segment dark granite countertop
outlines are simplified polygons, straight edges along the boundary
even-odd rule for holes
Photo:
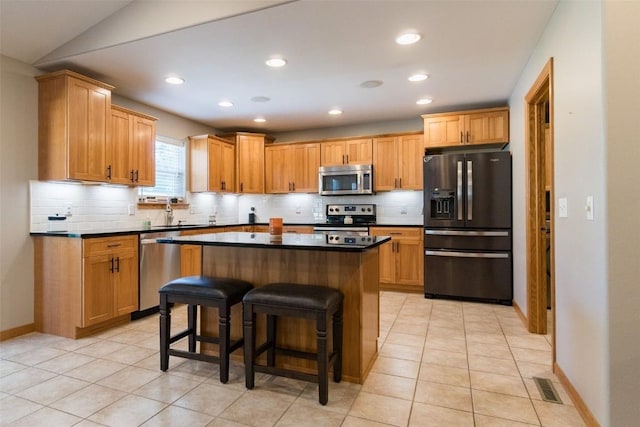
[[[230,232],[216,233],[174,237],[157,239],[157,243],[174,244],[192,244],[208,246],[222,246],[260,248],[279,249],[318,250],[355,252],[362,252],[378,246],[390,240],[390,236],[349,236],[356,239],[356,244],[342,244],[330,243],[327,236],[319,234],[283,234],[280,240],[274,241],[270,233]]]
[[[31,232],[31,236],[67,237],[76,238],[89,238],[106,237],[122,235],[163,232],[191,230],[198,229],[221,228],[239,226],[268,226],[268,223],[258,223],[252,224],[246,223],[228,224],[217,224],[213,225],[205,224],[193,224],[165,226],[153,226],[149,229],[144,229],[141,227],[121,228],[112,228],[106,227],[101,229],[78,231],[53,231]],[[285,223],[284,226],[314,226],[319,225],[337,227],[354,227],[354,224],[338,224],[316,223]],[[374,225],[369,225],[369,227],[423,227],[423,224],[400,224],[378,223]]]

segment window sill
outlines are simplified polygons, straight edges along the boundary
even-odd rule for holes
[[[139,202],[137,205],[138,209],[162,209],[162,210],[166,209],[166,204],[162,203],[144,203]],[[171,203],[170,205],[172,209],[187,209],[189,208],[189,204],[187,203]]]

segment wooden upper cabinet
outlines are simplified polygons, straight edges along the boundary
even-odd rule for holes
[[[111,110],[111,126],[107,148],[107,175],[109,183],[143,186],[155,186],[155,154],[156,118],[121,107],[112,105]]]
[[[373,143],[371,138],[358,139],[335,141],[321,142],[321,166],[330,166],[348,164],[356,165],[357,164],[371,164],[373,161],[373,150],[372,145]]]
[[[210,135],[201,135],[199,136],[190,137],[189,151],[190,167],[190,191],[195,192],[235,192],[235,148],[234,144],[222,138]]]
[[[308,144],[296,144],[292,146],[293,156],[293,178],[292,182],[293,192],[304,193],[316,193],[319,191],[318,182],[318,170],[320,166],[320,143],[310,143]]]
[[[374,191],[408,190],[421,190],[423,185],[422,180],[423,159],[424,152],[422,135],[403,135],[390,137],[374,138],[373,143]]]
[[[35,77],[39,84],[38,111],[39,115],[38,136],[38,175],[40,180],[74,180],[107,182],[107,146],[110,128],[111,110],[111,91],[113,87],[70,71],[65,70]]]
[[[265,191],[265,143],[272,140],[264,134],[238,132],[233,134],[222,135],[220,136],[235,143],[236,151],[236,192],[241,193],[248,193],[263,194]]]
[[[424,144],[427,149],[475,144],[505,144],[509,142],[509,115],[507,107],[424,115]]]
[[[265,148],[265,162],[266,192],[274,194],[281,193],[311,193],[318,192],[318,169],[320,165],[320,143],[309,143],[307,144],[296,144],[278,145],[270,146]]]

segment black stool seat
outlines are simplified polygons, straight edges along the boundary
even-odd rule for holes
[[[161,293],[167,293],[173,296],[195,297],[205,299],[228,299],[240,302],[245,294],[254,287],[251,284],[245,281],[229,278],[217,278],[205,276],[188,276],[175,279],[164,285],[159,291]]]
[[[341,302],[343,297],[340,291],[328,287],[312,285],[303,285],[287,283],[275,283],[254,289],[243,298],[244,303],[261,304],[267,304],[273,306],[293,307],[300,310],[325,311]]]
[[[243,298],[243,315],[245,343],[244,347],[246,387],[251,390],[254,386],[255,371],[315,382],[319,384],[319,401],[324,406],[328,400],[328,368],[333,363],[333,378],[335,382],[340,382],[342,374],[342,316],[344,295],[339,291],[325,286],[305,285],[290,283],[273,283],[250,290]],[[313,353],[293,349],[278,347],[276,333],[278,316],[305,318],[315,320],[316,330],[317,352]],[[276,353],[317,360],[317,374],[309,374],[275,366]],[[267,318],[267,337],[265,343],[256,348],[256,340],[255,327],[256,313],[265,313]],[[329,353],[327,343],[327,325],[332,319],[332,352]],[[256,358],[265,351],[267,352],[267,366],[256,364]]]
[[[170,281],[159,290],[160,298],[160,363],[162,372],[168,369],[170,355],[209,362],[219,362],[220,368],[220,381],[225,384],[228,380],[229,368],[229,355],[243,344],[244,338],[231,342],[230,337],[230,327],[231,307],[241,302],[244,295],[253,288],[251,284],[243,280],[202,276],[187,276]],[[218,337],[198,335],[197,312],[197,306],[213,307],[218,309],[219,318],[218,327]],[[175,303],[183,303],[188,305],[188,325],[186,329],[171,336],[171,306]],[[196,341],[219,344],[217,357],[196,352]],[[188,351],[173,349],[169,345],[188,336]]]

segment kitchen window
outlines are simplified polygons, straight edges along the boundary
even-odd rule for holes
[[[186,185],[185,181],[186,173],[186,142],[179,140],[161,136],[157,136],[155,147],[155,169],[156,167],[155,187],[139,187],[139,194],[141,197],[148,196],[165,196],[170,198],[175,197],[184,200],[186,193]]]

